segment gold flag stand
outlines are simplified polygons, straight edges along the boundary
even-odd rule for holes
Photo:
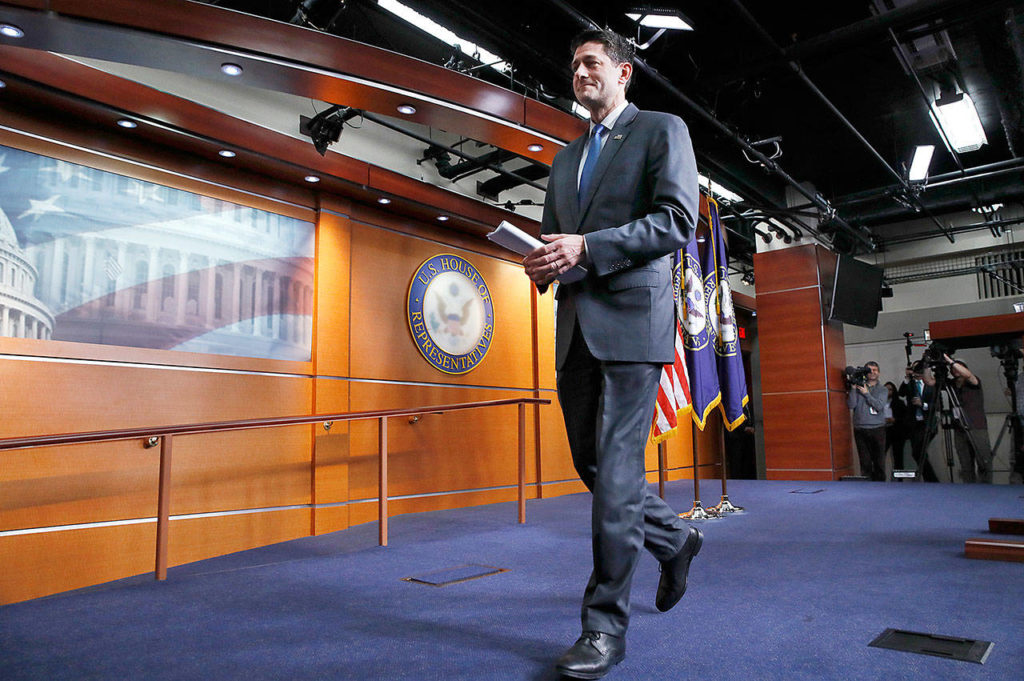
[[[689,520],[706,520],[721,519],[723,516],[718,512],[713,509],[707,509],[703,508],[700,498],[699,467],[699,449],[697,445],[697,428],[695,423],[691,421],[692,444],[693,456],[694,504],[690,511],[679,514],[679,517]]]
[[[724,433],[725,429],[723,425],[721,433],[721,473],[722,493],[720,502],[708,510],[713,510],[723,517],[727,514],[734,513],[745,513],[745,508],[733,505],[729,499],[727,489],[727,460]]]

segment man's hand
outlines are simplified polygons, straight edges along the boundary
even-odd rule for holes
[[[537,286],[547,286],[560,275],[578,264],[583,256],[584,240],[582,235],[576,234],[549,234],[540,237],[548,243],[534,250],[524,258],[523,263],[527,275]]]
[[[863,385],[856,385],[855,387],[861,394],[866,395],[870,392],[869,391],[867,387]]]

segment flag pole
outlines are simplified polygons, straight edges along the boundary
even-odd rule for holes
[[[679,517],[689,520],[701,520],[718,519],[722,517],[721,515],[711,509],[703,509],[700,497],[699,468],[699,453],[696,423],[691,420],[692,448],[693,457],[694,503],[690,511],[679,514]]]
[[[740,507],[733,505],[729,499],[727,489],[727,456],[725,438],[725,424],[723,423],[720,431],[721,443],[721,471],[722,493],[720,503],[708,509],[714,511],[723,516],[728,513],[741,513],[745,512],[744,507]]]

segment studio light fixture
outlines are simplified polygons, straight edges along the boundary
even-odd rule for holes
[[[626,16],[637,22],[642,26],[650,28],[671,30],[690,31],[694,30],[692,22],[676,9],[650,6],[636,6],[626,11]]]
[[[974,212],[983,215],[989,215],[997,212],[1005,205],[1001,203],[992,203],[994,204],[979,206],[975,206],[970,209]]]
[[[391,203],[391,199],[386,197],[381,197],[377,199],[377,202],[382,205],[387,205]]]
[[[945,133],[952,147],[959,153],[974,151],[987,143],[987,138],[973,101],[967,92],[944,92],[935,102],[934,109],[934,116],[937,120],[937,124]]]
[[[445,222],[449,220],[449,216],[445,215],[441,215],[437,217],[437,220],[441,222]]]
[[[22,29],[15,25],[7,23],[0,23],[0,34],[6,37],[18,39],[24,37],[25,33]]]
[[[0,80],[0,89],[6,88],[6,82],[2,80]]]
[[[456,34],[451,30],[396,0],[378,0],[379,7],[404,20],[418,29],[423,31],[457,49],[464,54],[485,65],[501,73],[506,73],[511,68],[505,60],[470,40]]]
[[[543,150],[543,144],[536,143],[528,145],[527,149],[532,152],[539,152]]]
[[[120,119],[117,121],[117,125],[123,128],[128,129],[132,129],[137,128],[138,124],[132,120],[126,119]]]
[[[301,134],[310,137],[316,150],[321,156],[325,156],[328,147],[339,140],[346,122],[356,116],[362,115],[362,111],[355,108],[335,105],[311,118],[300,115],[299,128]]]
[[[927,180],[929,167],[934,151],[934,145],[919,145],[915,149],[908,175],[908,180],[912,182],[923,182]]]
[[[702,174],[698,174],[698,181],[699,185],[704,187],[716,197],[731,202],[743,202],[744,198],[737,194],[729,190],[716,182],[711,181],[708,177]]]
[[[224,149],[217,152],[221,157],[228,158],[234,158],[237,154],[233,151]]]
[[[305,181],[311,183],[316,183],[320,182],[321,178],[315,175],[310,174],[310,175],[305,176]]]
[[[220,68],[223,73],[229,76],[235,77],[239,76],[243,73],[243,69],[240,65],[233,63],[223,63]]]
[[[398,112],[404,115],[411,115],[415,114],[417,110],[414,106],[407,104],[402,104],[397,107]]]

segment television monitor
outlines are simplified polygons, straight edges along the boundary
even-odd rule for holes
[[[839,255],[836,265],[835,277],[831,295],[829,318],[853,325],[871,328],[876,327],[878,311],[881,307],[881,293],[884,271],[880,268],[866,263],[849,256]]]

